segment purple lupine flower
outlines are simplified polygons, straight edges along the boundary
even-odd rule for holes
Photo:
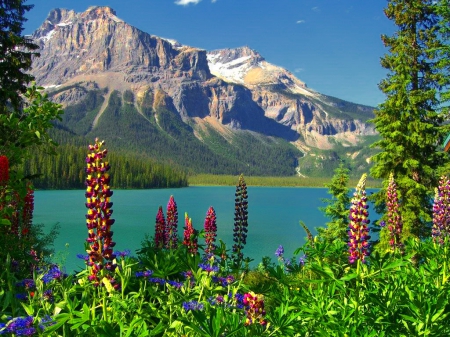
[[[112,252],[115,244],[112,240],[113,232],[110,227],[114,224],[114,219],[110,218],[113,212],[111,208],[113,204],[110,199],[113,194],[109,185],[110,181],[110,177],[107,172],[110,168],[109,163],[105,160],[107,153],[107,149],[102,149],[105,141],[99,141],[96,137],[94,145],[89,145],[89,152],[86,158],[86,187],[86,206],[88,210],[86,217],[86,223],[88,230],[88,236],[87,240],[90,248],[88,251],[89,259],[87,262],[89,269],[89,274],[88,279],[96,286],[103,284],[102,280],[106,277],[114,286],[115,290],[120,288],[120,284],[115,281],[112,274],[117,266],[115,262],[116,255]],[[101,270],[102,275],[99,274]]]
[[[247,191],[247,187],[242,173],[239,178],[238,185],[236,186],[235,199],[235,206],[233,236],[233,241],[235,242],[232,248],[232,258],[234,263],[236,267],[240,267],[242,261],[244,256],[242,252],[246,244],[246,241],[248,229],[248,202],[247,200],[248,196]]]
[[[389,177],[389,181],[388,186],[386,191],[387,209],[387,217],[388,222],[387,227],[389,231],[390,236],[390,240],[389,242],[392,250],[400,249],[401,252],[403,246],[401,242],[401,237],[403,226],[402,218],[399,209],[399,202],[397,190],[396,185],[393,174],[392,172]]]
[[[216,214],[214,208],[211,206],[208,210],[206,216],[204,224],[205,236],[205,242],[206,246],[205,249],[205,253],[206,257],[212,256],[216,247],[215,243],[217,232],[216,218]]]
[[[438,189],[436,189],[435,197],[433,207],[433,218],[432,233],[433,241],[443,244],[445,237],[450,236],[450,181],[448,177],[442,176],[440,180]]]
[[[352,264],[359,260],[364,263],[366,258],[369,254],[369,238],[370,240],[368,225],[369,224],[367,199],[366,195],[365,186],[367,175],[363,174],[357,186],[351,202],[352,203],[349,216],[350,221],[348,234],[349,238],[348,247],[349,245],[349,262]]]
[[[169,249],[177,249],[178,239],[177,231],[178,223],[178,216],[177,205],[175,201],[173,196],[171,195],[167,206],[166,221],[166,239],[167,237],[166,248]]]
[[[193,311],[200,311],[204,309],[204,304],[200,302],[193,300],[194,301],[184,302],[182,303],[183,308],[186,312]]]
[[[155,235],[154,239],[155,243],[155,246],[160,249],[166,246],[167,237],[166,230],[167,228],[162,207],[160,205],[156,216],[155,231]]]
[[[121,257],[123,258],[130,255],[131,251],[128,249],[127,249],[123,251],[119,251],[115,252],[116,257]]]

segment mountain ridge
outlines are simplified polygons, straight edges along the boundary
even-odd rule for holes
[[[64,127],[77,130],[86,136],[98,130],[99,123],[108,107],[113,91],[121,93],[123,102],[144,119],[143,123],[158,123],[158,111],[163,108],[189,126],[193,136],[200,142],[208,144],[206,129],[213,129],[224,138],[223,147],[232,147],[233,136],[242,131],[254,132],[262,137],[277,137],[292,144],[299,151],[295,156],[296,166],[304,154],[324,150],[331,150],[337,145],[349,148],[365,142],[364,137],[376,135],[373,127],[365,122],[373,115],[372,108],[323,95],[308,88],[305,83],[283,68],[270,64],[257,52],[246,46],[239,48],[210,51],[183,45],[174,40],[162,38],[146,33],[120,19],[114,10],[106,6],[93,6],[80,13],[65,9],[53,9],[42,25],[31,36],[40,46],[41,57],[34,59],[32,72],[38,84],[46,88],[53,100],[68,108],[79,105],[86,100],[92,90],[102,97],[102,104],[91,111],[73,112],[73,118],[67,118]],[[85,120],[86,125],[82,128],[74,124],[76,120]],[[291,168],[294,175],[299,166]]]

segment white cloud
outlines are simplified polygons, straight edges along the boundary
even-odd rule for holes
[[[174,4],[181,5],[185,6],[191,4],[196,4],[200,2],[202,0],[176,0]]]
[[[313,7],[312,10],[316,12],[319,12],[320,10],[320,8],[316,6],[317,7]]]
[[[297,68],[293,71],[296,73],[298,73],[304,71],[304,69],[302,68]]]
[[[305,23],[305,20],[299,20],[295,23],[300,24]]]

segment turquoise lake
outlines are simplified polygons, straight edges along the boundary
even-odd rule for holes
[[[115,190],[111,199],[113,203],[114,233],[113,239],[117,244],[115,250],[130,249],[133,254],[147,234],[153,236],[157,211],[159,206],[163,206],[164,214],[170,196],[173,195],[178,207],[179,221],[178,231],[181,237],[184,225],[184,213],[187,212],[195,229],[202,229],[208,207],[213,206],[216,212],[218,232],[217,238],[223,240],[231,249],[233,236],[235,187],[211,187],[207,186],[172,189],[133,190]],[[317,208],[324,205],[321,199],[329,197],[325,188],[248,187],[248,235],[244,255],[254,259],[251,265],[256,266],[264,255],[275,259],[274,254],[279,245],[283,245],[286,257],[292,257],[293,252],[305,242],[306,234],[298,222],[302,220],[314,234],[317,227],[323,226],[328,221]],[[57,190],[55,191],[35,191],[35,201],[34,224],[44,224],[47,228],[56,223],[61,226],[59,235],[55,241],[55,261],[66,266],[67,271],[84,268],[84,261],[77,259],[75,255],[84,253],[84,243],[87,236],[85,221],[85,199],[83,190]]]

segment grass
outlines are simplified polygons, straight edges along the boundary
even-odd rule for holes
[[[279,177],[257,176],[246,176],[245,179],[248,186],[286,187],[324,187],[326,183],[330,182],[330,177],[310,177],[306,178],[294,176]],[[238,177],[233,175],[223,175],[201,174],[188,176],[188,182],[189,186],[235,186]],[[369,188],[377,188],[381,187],[381,181],[370,179],[366,182]],[[356,186],[358,179],[350,179],[349,186]]]

